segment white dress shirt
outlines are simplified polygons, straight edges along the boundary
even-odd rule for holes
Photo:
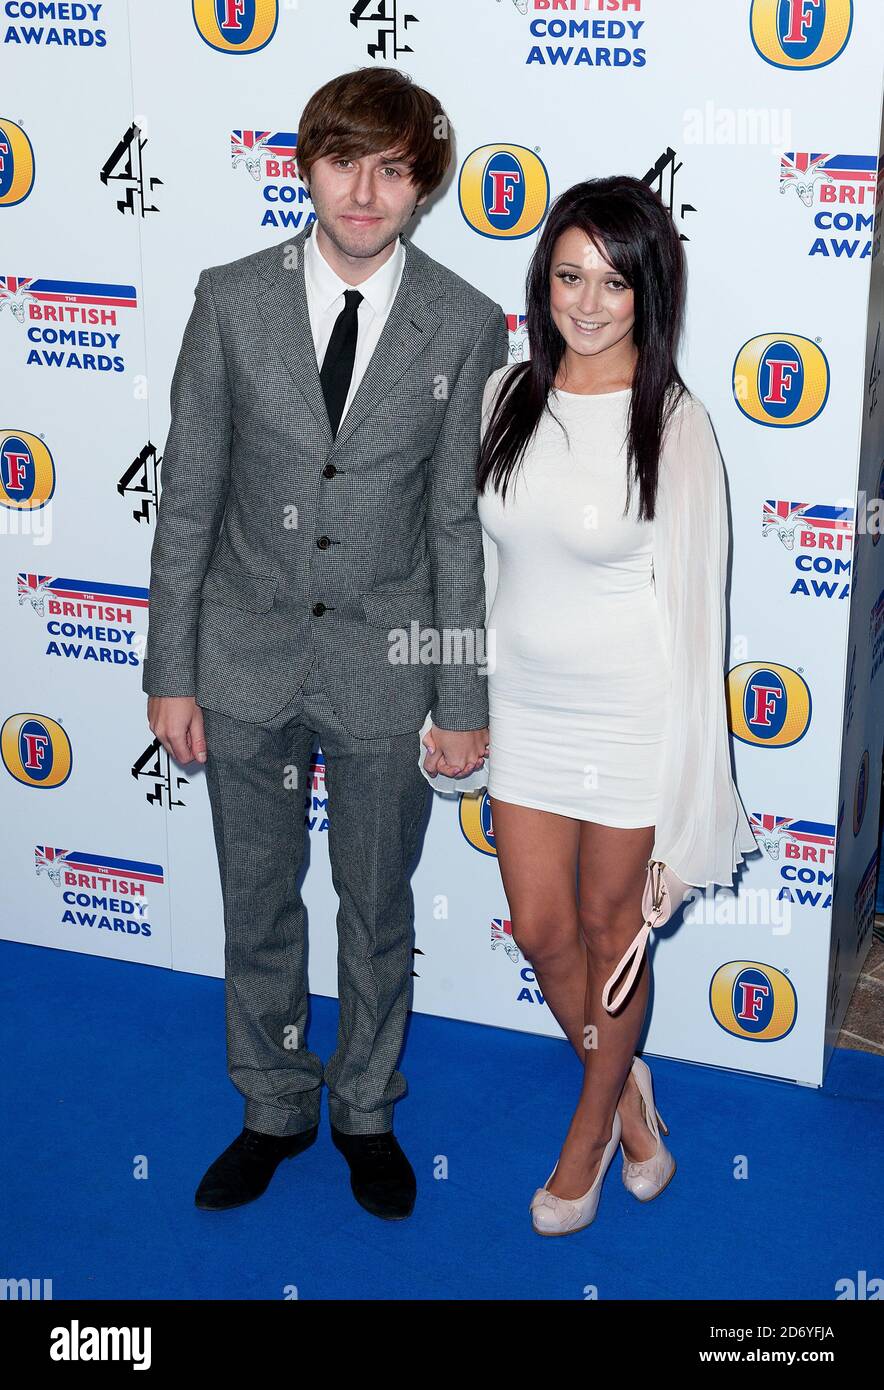
[[[406,254],[404,243],[398,237],[394,252],[373,274],[357,286],[348,285],[329,264],[318,247],[315,229],[305,241],[304,259],[305,283],[309,317],[318,366],[320,371],[335,322],[344,306],[344,290],[357,289],[363,297],[357,308],[357,344],[351,381],[341,418],[345,416],[372,355],[400,284]]]

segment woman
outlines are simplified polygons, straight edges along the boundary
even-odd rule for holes
[[[643,956],[626,1007],[612,1015],[601,999],[635,941],[651,861],[664,861],[677,906],[689,885],[730,884],[737,864],[757,846],[732,779],[724,692],[724,585],[729,541],[722,465],[705,407],[687,389],[674,363],[683,307],[684,265],[681,241],[660,198],[639,179],[614,177],[578,183],[554,203],[528,270],[527,323],[531,359],[493,372],[484,392],[482,444],[477,473],[480,518],[499,571],[489,623],[495,659],[489,670],[489,793],[497,853],[516,941],[536,973],[544,997],[585,1066],[582,1090],[555,1169],[531,1203],[534,1229],[547,1236],[583,1229],[594,1218],[604,1174],[620,1142],[624,1153],[623,1180],[640,1201],[656,1196],[672,1176],[675,1161],[661,1140],[648,1067],[633,1054],[646,1013],[649,968]]]

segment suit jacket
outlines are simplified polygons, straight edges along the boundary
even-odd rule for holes
[[[477,662],[390,661],[390,630],[411,627],[482,632],[484,621],[483,551],[474,480],[483,390],[489,374],[508,360],[506,320],[499,305],[408,241],[402,279],[370,362],[335,437],[328,420],[308,317],[302,249],[313,223],[292,239],[200,273],[171,386],[171,425],[161,466],[162,489],[151,556],[149,635],[141,685],[150,695],[194,695],[199,705],[254,723],[271,717],[291,701],[306,675],[313,650],[332,705],[350,732],[365,737],[417,731],[429,710],[436,725],[450,729],[483,728],[488,722],[486,679]]]

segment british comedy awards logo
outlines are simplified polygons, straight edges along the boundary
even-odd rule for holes
[[[762,507],[762,534],[764,538],[777,540],[785,558],[783,562],[789,595],[815,599],[841,600],[849,597],[854,523],[854,507],[766,498]]]

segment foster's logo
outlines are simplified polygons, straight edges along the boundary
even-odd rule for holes
[[[757,746],[786,747],[798,742],[807,731],[811,716],[811,695],[808,685],[797,671],[777,663],[744,662],[737,665],[729,673],[727,687],[731,731],[740,741]]]
[[[18,713],[7,717],[0,730],[0,755],[7,770],[14,779],[30,787],[45,789],[55,788],[63,784],[70,775],[72,764],[72,747],[66,731],[53,719],[37,713]]]
[[[549,203],[549,179],[545,166],[536,153],[522,146],[506,144],[481,146],[468,156],[462,168],[459,183],[459,197],[461,212],[468,224],[481,235],[502,239],[517,239],[532,234],[542,221]]]
[[[753,0],[750,15],[750,27],[753,44],[760,57],[778,67],[794,69],[816,69],[834,61],[844,51],[850,36],[853,19],[853,0]]]
[[[198,33],[211,48],[226,54],[254,53],[264,47],[274,36],[278,19],[278,0],[193,0],[193,17]]]
[[[825,406],[829,391],[829,367],[825,355],[817,344],[796,334],[766,333],[752,338],[740,348],[734,364],[732,388],[736,402],[742,413],[755,422],[770,427],[794,427],[806,424],[817,418]]]
[[[720,966],[711,980],[709,1003],[715,1021],[727,1032],[737,1037],[758,1042],[778,1041],[792,1031],[797,1017],[797,997],[792,983],[784,973],[768,965],[749,961],[731,961]]]

